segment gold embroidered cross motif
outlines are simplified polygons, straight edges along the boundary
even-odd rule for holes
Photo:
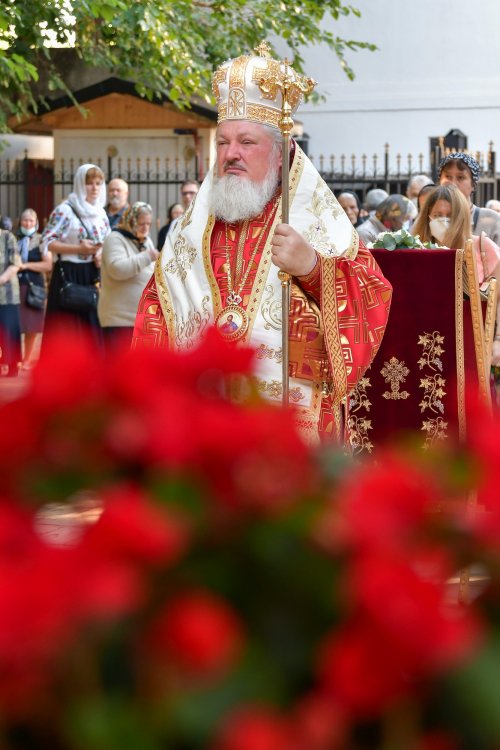
[[[164,268],[165,272],[175,275],[178,275],[182,282],[185,280],[187,273],[191,266],[196,256],[197,252],[196,248],[188,244],[184,235],[182,235],[176,240],[173,251],[175,257],[168,262]]]
[[[252,81],[255,81],[258,85],[263,98],[273,101],[276,99],[278,88],[277,82],[280,75],[280,65],[276,60],[268,59],[267,68],[256,66],[252,72]]]
[[[384,378],[386,383],[390,383],[390,392],[386,391],[382,394],[383,398],[390,400],[405,400],[410,396],[409,392],[400,390],[400,385],[405,382],[406,378],[410,371],[403,361],[399,361],[396,357],[391,357],[389,361],[384,363],[384,366],[380,372]]]
[[[253,49],[260,57],[267,58],[271,58],[271,47],[267,41],[263,40]]]

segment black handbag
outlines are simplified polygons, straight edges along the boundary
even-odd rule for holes
[[[47,297],[45,288],[43,286],[35,285],[32,281],[28,280],[28,287],[26,297],[26,304],[30,307],[39,310],[43,310],[45,306],[46,298]]]
[[[59,267],[62,281],[62,285],[59,290],[59,302],[62,309],[75,312],[88,312],[93,310],[97,310],[98,299],[99,293],[98,288],[95,284],[85,285],[71,282],[66,279],[61,263],[59,263]]]

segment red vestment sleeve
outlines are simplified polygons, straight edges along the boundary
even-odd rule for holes
[[[305,294],[314,299],[316,303],[319,303],[321,295],[321,279],[320,264],[317,259],[316,263],[311,272],[305,276],[296,277],[298,282]]]
[[[132,341],[131,348],[165,348],[169,346],[168,333],[166,322],[162,310],[157,291],[154,273],[142,293],[137,312]]]
[[[370,252],[360,243],[356,259],[320,257],[321,269],[321,309],[323,318],[325,342],[331,369],[333,402],[337,403],[354,388],[373,359],[379,348],[387,322],[392,294],[392,287],[387,280]]]

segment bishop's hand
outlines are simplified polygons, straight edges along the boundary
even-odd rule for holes
[[[493,341],[492,356],[492,360],[491,362],[492,366],[500,366],[500,342],[495,336],[495,340]]]
[[[307,242],[300,233],[287,224],[277,224],[275,232],[271,241],[272,249],[272,262],[281,270],[293,276],[304,276],[310,273],[316,264],[316,252],[310,243]]]

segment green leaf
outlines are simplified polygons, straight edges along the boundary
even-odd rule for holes
[[[375,48],[369,42],[344,39],[326,30],[324,21],[348,16],[359,17],[359,11],[337,0],[302,0],[293,8],[286,3],[267,0],[254,0],[250,13],[248,0],[227,0],[223,3],[194,3],[190,0],[142,0],[136,3],[125,0],[83,0],[72,4],[70,14],[65,3],[52,0],[10,0],[0,6],[0,39],[8,45],[0,50],[0,70],[4,86],[0,89],[0,132],[8,132],[7,121],[10,116],[28,114],[30,108],[36,109],[47,95],[71,94],[68,83],[77,72],[62,52],[45,44],[48,29],[63,46],[75,34],[74,51],[90,67],[101,67],[113,75],[133,80],[139,85],[141,95],[150,98],[169,91],[172,99],[180,108],[188,106],[193,96],[206,97],[211,94],[210,78],[214,68],[228,58],[251,50],[267,36],[286,40],[297,69],[302,72],[303,59],[300,53],[304,47],[325,43],[328,49],[324,65],[331,65],[335,59],[350,79],[355,74],[344,52]]]
[[[386,234],[383,238],[383,247],[388,250],[394,250],[397,246],[397,242],[395,238],[391,235],[390,234]]]
[[[500,740],[500,713],[498,709],[498,697],[500,693],[500,641],[498,635],[488,641],[475,657],[451,674],[446,681],[448,710],[453,717],[452,721],[465,736],[470,735],[472,743],[468,747],[497,747]]]

